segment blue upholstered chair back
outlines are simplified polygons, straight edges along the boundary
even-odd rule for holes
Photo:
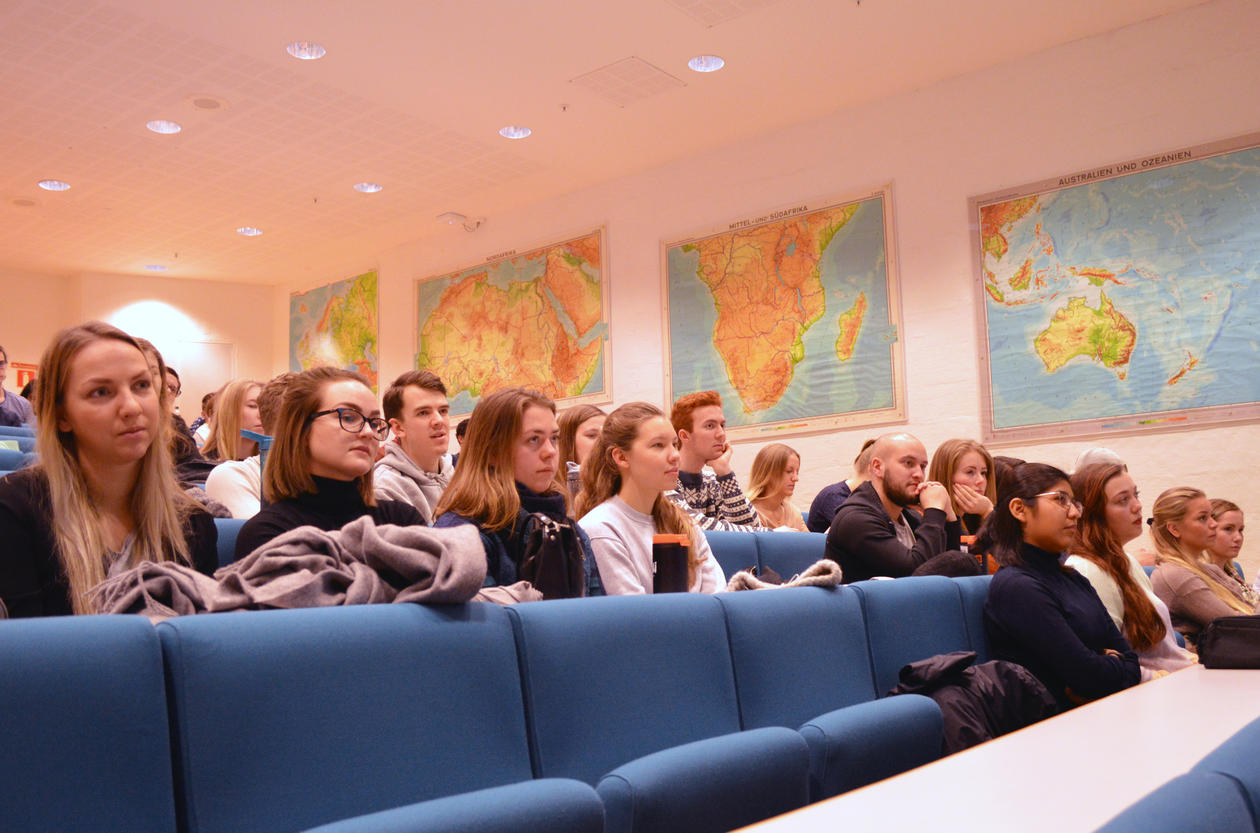
[[[762,566],[770,568],[779,574],[785,581],[805,570],[824,557],[826,536],[819,533],[758,533],[759,554]]]
[[[729,531],[706,531],[704,534],[717,561],[722,568],[727,580],[740,570],[760,567],[759,551],[756,533]]]
[[[30,464],[35,459],[35,455],[24,451],[5,448],[0,448],[0,468],[8,471],[12,471],[20,469]]]
[[[964,619],[970,642],[970,649],[977,653],[977,663],[987,662],[990,658],[988,639],[983,620],[983,611],[992,575],[959,577],[953,580],[961,596]]]
[[[29,426],[0,426],[0,438],[21,437],[35,438],[35,429]]]
[[[177,793],[184,831],[284,832],[443,796],[530,779],[531,769],[512,629],[502,607],[473,603],[465,606],[381,605],[187,616],[158,625],[168,675],[176,750]]]
[[[571,777],[593,784],[616,767],[653,752],[741,729],[730,652],[721,605],[714,596],[683,593],[641,597],[609,597],[550,601],[508,607],[516,634],[536,777]]]
[[[831,589],[805,587],[723,594],[716,597],[725,611],[738,690],[743,729],[783,725],[794,729],[820,714],[877,697],[868,652],[866,630],[857,593],[848,586]]]
[[[1257,829],[1250,805],[1239,782],[1228,776],[1196,769],[1162,785],[1123,811],[1100,828],[1096,833],[1254,833]]]
[[[235,546],[237,537],[246,520],[233,518],[225,519],[215,518],[215,524],[218,536],[217,545],[218,566],[222,567],[235,562]]]
[[[147,619],[127,616],[92,616],[0,621],[0,784],[0,828],[9,831],[47,830],[62,833],[109,833],[113,831],[172,831],[176,829],[166,704],[159,639]]]
[[[962,599],[953,579],[939,576],[921,576],[884,580],[864,581],[849,585],[859,593],[867,624],[870,653],[877,692],[882,696],[898,683],[900,668],[906,664],[938,654],[961,650],[973,650],[965,622]]]
[[[1194,771],[1223,773],[1238,780],[1247,794],[1254,812],[1260,815],[1260,718],[1251,722],[1206,756],[1195,766]]]

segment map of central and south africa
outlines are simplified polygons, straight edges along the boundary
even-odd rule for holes
[[[486,265],[417,283],[417,318],[419,334],[416,366],[438,373],[447,387],[453,413],[468,413],[482,396],[503,387],[517,385],[536,389],[556,399],[605,393],[607,386],[604,372],[606,331],[602,275],[602,232],[598,231],[520,255],[501,258]]]
[[[290,370],[295,371],[326,365],[353,370],[365,376],[374,391],[378,388],[379,355],[378,344],[377,272],[371,272],[342,281],[290,296],[289,358]]]
[[[893,409],[899,402],[893,351],[899,314],[890,301],[883,200],[882,196],[811,211],[788,212],[789,218],[733,224],[734,230],[666,245],[671,399],[692,391],[714,389],[723,396],[728,424],[735,426],[790,422],[790,428],[812,427],[807,421],[840,415]]]
[[[1064,188],[1030,193],[979,206],[981,261],[989,361],[993,428],[999,429],[1136,415],[1158,415],[1190,409],[1260,401],[1260,356],[1256,336],[1260,313],[1260,149],[1252,148],[1143,170],[1159,158],[1116,167],[1135,172]]]

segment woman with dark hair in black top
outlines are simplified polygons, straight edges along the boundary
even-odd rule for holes
[[[1074,542],[1082,505],[1075,498],[1066,474],[1054,467],[1036,462],[1014,466],[988,523],[995,556],[1002,565],[992,580],[983,616],[994,658],[1022,664],[1041,680],[1065,709],[1118,691],[1140,682],[1138,657],[1118,630],[1088,580],[1061,562]]]

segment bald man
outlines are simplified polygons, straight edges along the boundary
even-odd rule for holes
[[[827,534],[826,555],[840,564],[844,584],[879,576],[904,577],[956,544],[961,531],[945,486],[925,479],[928,457],[924,446],[913,434],[882,434],[871,448],[870,479],[858,486],[838,510]],[[923,511],[921,516],[906,508],[915,505]]]

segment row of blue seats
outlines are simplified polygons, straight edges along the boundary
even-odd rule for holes
[[[329,825],[326,831],[517,829],[534,826],[563,830],[728,830],[935,760],[941,749],[941,714],[933,701],[910,694],[881,700],[904,663],[944,651],[970,649],[987,656],[979,614],[989,579],[925,577],[835,588],[793,588],[717,595],[678,594],[538,602],[505,608],[481,603],[444,607],[389,605],[177,617],[154,627],[139,617],[74,617],[6,622],[0,628],[0,767],[0,813],[5,829],[278,833]]]
[[[26,426],[0,426],[0,477],[29,465],[35,461],[35,433],[33,428]]]
[[[1122,812],[1101,828],[1097,833],[1256,833],[1260,828],[1260,718],[1246,726],[1204,758],[1188,772],[1169,781]]]

